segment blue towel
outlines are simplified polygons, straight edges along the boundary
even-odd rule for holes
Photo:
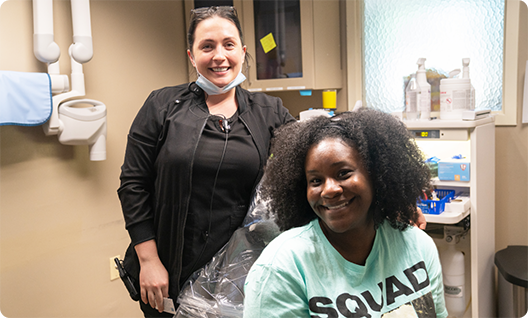
[[[10,125],[33,126],[41,125],[50,119],[52,111],[52,103],[51,82],[49,74],[45,73],[32,73],[9,71],[0,71],[0,125]]]

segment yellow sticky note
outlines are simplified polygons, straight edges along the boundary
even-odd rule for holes
[[[263,49],[265,53],[267,53],[276,47],[276,43],[272,34],[273,33],[269,33],[269,34],[260,39],[261,44]]]

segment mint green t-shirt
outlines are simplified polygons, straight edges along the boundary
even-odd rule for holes
[[[410,227],[404,231],[395,230],[386,221],[377,229],[373,247],[364,266],[352,263],[343,258],[325,237],[317,219],[304,226],[291,229],[281,234],[268,245],[249,271],[245,285],[244,318],[259,318],[286,317],[290,318],[385,317],[447,317],[443,293],[442,273],[437,249],[431,237],[417,227]]]

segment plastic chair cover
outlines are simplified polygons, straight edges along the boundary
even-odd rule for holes
[[[266,245],[278,235],[280,231],[273,218],[269,212],[266,205],[257,194],[253,199],[242,226],[236,230],[228,242],[213,258],[210,262],[201,269],[195,272],[183,287],[177,300],[179,305],[174,318],[233,318],[243,317],[244,285],[247,273]]]

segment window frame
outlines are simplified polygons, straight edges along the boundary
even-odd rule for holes
[[[520,4],[521,0],[505,0],[504,50],[503,57],[503,83],[502,106],[501,111],[494,111],[496,126],[517,126],[517,110],[519,102],[519,46]],[[363,54],[362,50],[363,32],[363,0],[346,1],[346,27],[347,41],[346,45],[347,57],[347,71],[348,109],[352,110],[357,100],[364,100],[365,95],[363,81]]]

